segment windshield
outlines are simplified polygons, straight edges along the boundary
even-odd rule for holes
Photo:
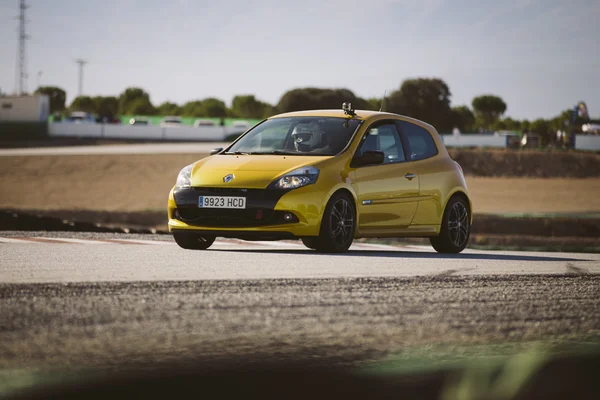
[[[326,117],[291,117],[289,118],[276,118],[268,120],[255,127],[229,148],[226,154],[279,154],[302,155],[336,155],[344,149],[362,121],[353,119]]]

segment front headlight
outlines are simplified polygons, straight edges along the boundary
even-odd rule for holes
[[[190,188],[191,186],[191,172],[193,167],[193,163],[183,168],[180,172],[177,178],[176,183],[176,187],[179,188]]]
[[[269,186],[269,188],[286,190],[298,188],[310,184],[314,184],[318,177],[319,173],[319,169],[311,166],[306,166],[290,172],[278,178],[273,182]]]

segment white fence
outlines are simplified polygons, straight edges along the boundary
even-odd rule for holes
[[[508,136],[502,135],[478,134],[467,134],[455,135],[450,134],[446,135],[441,135],[444,143],[446,147],[487,147],[506,148],[508,145]]]
[[[575,135],[575,149],[579,150],[592,151],[600,151],[600,136],[594,135]]]
[[[96,124],[82,124],[60,123],[50,123],[48,128],[49,136],[83,137],[87,138],[88,137],[102,137],[102,125]]]
[[[209,141],[223,141],[227,135],[228,129],[223,127],[189,127],[174,127],[164,128],[164,139],[170,140]]]
[[[124,125],[102,124],[86,124],[64,123],[49,123],[49,135],[54,136],[71,137],[92,138],[125,139],[162,140],[203,141],[224,141],[227,136],[234,133],[242,134],[242,129],[233,127],[213,127],[209,126],[193,127],[188,126],[174,127],[164,127],[148,125]]]
[[[124,125],[110,125],[99,125],[103,127],[102,137],[106,138],[123,139],[151,139],[160,140],[164,138],[163,128],[158,126]]]

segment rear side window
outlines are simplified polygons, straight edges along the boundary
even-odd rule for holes
[[[398,125],[401,132],[408,144],[410,157],[412,161],[420,160],[428,158],[438,154],[438,151],[434,141],[429,131],[422,127],[406,121],[398,121]]]
[[[384,153],[384,163],[389,163],[405,161],[404,153],[398,132],[394,122],[386,122],[382,123],[375,123],[375,125],[369,128],[362,140],[362,144],[358,153],[362,155],[365,151],[380,151]]]

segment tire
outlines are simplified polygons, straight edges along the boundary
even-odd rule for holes
[[[209,248],[213,243],[217,237],[211,236],[201,236],[196,234],[190,233],[179,233],[173,233],[174,240],[181,248],[191,250],[205,250]]]
[[[326,206],[321,224],[320,233],[319,237],[316,239],[315,248],[318,252],[329,253],[341,253],[347,251],[353,241],[356,224],[356,213],[354,203],[351,197],[344,193],[335,193]]]
[[[313,250],[316,249],[318,241],[318,237],[305,237],[301,238],[302,243],[308,248]]]
[[[451,198],[446,207],[443,217],[439,236],[434,237],[430,237],[430,243],[437,252],[442,253],[452,253],[456,254],[461,252],[467,245],[470,235],[470,211],[468,202],[462,197],[456,196]]]

